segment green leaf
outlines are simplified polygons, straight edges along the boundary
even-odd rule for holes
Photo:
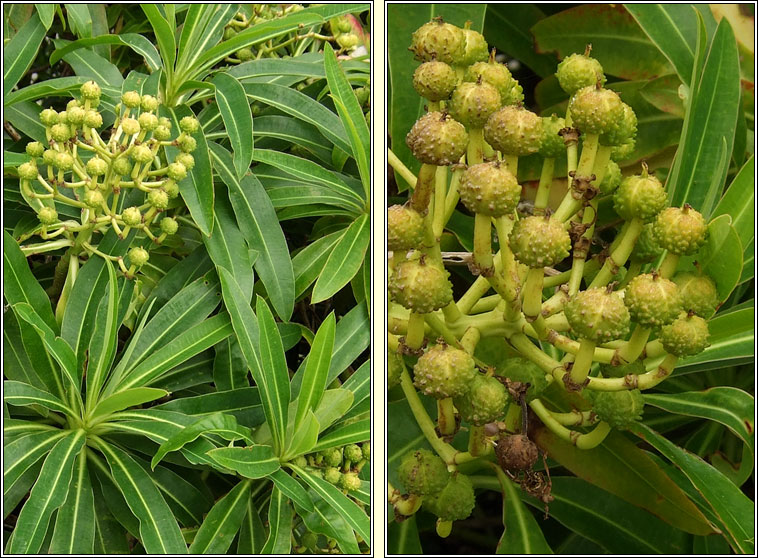
[[[672,527],[653,515],[627,503],[619,498],[581,479],[566,477],[552,477],[552,493],[555,499],[549,504],[550,515],[571,531],[597,543],[612,554],[658,554],[671,555],[687,553],[688,536],[681,531]],[[536,499],[524,496],[525,500],[539,510],[543,510],[544,504]]]
[[[160,409],[174,411],[189,415],[201,415],[215,413],[222,413],[235,416],[240,423],[251,427],[256,426],[264,420],[260,398],[257,387],[245,387],[237,389],[204,394],[192,397],[183,397],[174,399],[159,406]],[[247,364],[244,368],[247,372]]]
[[[47,392],[24,383],[10,380],[3,381],[3,399],[7,404],[18,406],[38,405],[54,411],[60,412],[72,417],[77,416],[77,413],[55,396]]]
[[[34,13],[4,47],[3,57],[4,61],[3,68],[3,95],[7,96],[18,82],[26,73],[35,59],[40,46],[46,34],[46,28],[41,21],[38,14]]]
[[[18,517],[12,538],[7,549],[10,554],[35,554],[39,552],[44,540],[52,514],[65,502],[72,476],[72,467],[77,455],[85,443],[86,436],[84,430],[76,430],[67,435],[57,443],[46,458],[37,481],[32,488],[30,495]]]
[[[252,479],[263,478],[273,473],[280,468],[279,461],[269,445],[256,445],[248,447],[227,447],[214,449],[207,452],[209,458],[223,467],[230,469],[247,478]]]
[[[554,57],[548,55],[535,52],[532,35],[529,31],[536,23],[546,16],[536,4],[505,4],[493,3],[486,6],[486,17],[481,16],[484,20],[484,29],[483,33],[494,47],[526,65],[542,78],[554,74],[556,65]],[[468,4],[459,4],[454,6],[462,10],[468,8],[472,11],[479,6]],[[481,32],[481,26],[477,17],[477,22],[472,28]]]
[[[387,548],[390,555],[397,554],[423,554],[423,550],[421,544],[415,514],[399,523],[395,521],[391,522],[387,527],[388,544]]]
[[[363,113],[354,92],[337,60],[331,45],[327,41],[324,45],[324,61],[326,77],[334,103],[352,147],[351,152],[356,161],[364,188],[365,197],[370,197],[370,186],[371,182],[370,171],[370,132]]]
[[[680,206],[686,202],[709,218],[722,190],[727,170],[719,168],[722,155],[712,146],[720,146],[726,140],[726,161],[731,157],[740,98],[739,58],[735,38],[727,19],[722,19],[714,37],[701,76],[694,76],[697,85],[690,90],[690,104],[677,155],[666,184],[672,206]]]
[[[503,491],[503,509],[502,516],[504,531],[498,542],[496,549],[496,554],[553,554],[552,550],[546,541],[539,525],[534,517],[529,511],[521,500],[518,487],[502,473],[498,473],[498,478]]]
[[[54,18],[55,12],[55,5],[51,4],[35,4],[35,8],[38,14],[41,21],[44,25],[45,29],[49,29],[52,24]]]
[[[95,521],[94,495],[87,465],[87,454],[81,451],[74,465],[72,479],[64,505],[60,509],[57,514],[52,539],[50,543],[49,553],[56,554],[72,554],[85,555],[94,553]]]
[[[3,234],[4,238],[3,245],[4,261],[3,272],[4,276],[3,285],[4,296],[10,305],[22,302],[28,303],[47,325],[54,331],[58,331],[58,327],[53,314],[49,298],[32,273],[25,257],[18,244],[5,230]]]
[[[236,338],[231,337],[219,343],[214,349],[215,353],[213,364],[213,381],[218,391],[225,391],[241,389],[249,386],[248,377],[248,368]]]
[[[70,53],[76,50],[96,45],[120,45],[127,46],[135,52],[143,57],[146,65],[151,72],[159,70],[162,66],[161,60],[157,50],[150,41],[141,35],[134,33],[123,33],[118,35],[112,34],[89,38],[80,39],[69,43],[62,47],[56,49],[50,57],[50,64],[52,65]]]
[[[675,370],[674,375],[691,373],[702,370],[719,369],[729,366],[751,362],[754,360],[754,326],[755,312],[754,308],[745,308],[723,315],[718,315],[708,322],[710,336],[709,341],[711,345],[699,354],[683,359]]]
[[[289,467],[319,495],[324,500],[339,513],[341,517],[345,520],[365,542],[369,545],[371,540],[370,523],[369,518],[361,508],[341,492],[338,488],[322,479],[291,463]]]
[[[350,526],[330,503],[319,497],[317,492],[309,487],[307,491],[314,505],[314,510],[310,512],[295,502],[295,509],[309,531],[335,539],[340,550],[345,554],[360,554],[360,550],[353,530]],[[414,515],[409,521],[413,519]]]
[[[349,282],[360,269],[370,242],[370,220],[368,215],[364,214],[348,227],[333,249],[325,265],[324,270],[317,280],[314,286],[311,302],[314,304],[330,298]]]
[[[353,404],[351,409],[356,407],[356,405],[360,403],[370,396],[371,392],[371,362],[369,358],[340,386],[344,389],[351,391],[354,395]]]
[[[237,180],[232,171],[231,158],[228,151],[212,141],[210,145],[218,173],[229,189],[229,196],[241,230],[250,247],[258,252],[259,256],[255,262],[255,267],[278,315],[284,320],[290,319],[294,305],[294,277],[288,246],[274,209],[265,191],[259,181],[252,175],[244,176],[241,181]]]
[[[3,456],[3,484],[4,506],[14,484],[58,442],[60,438],[66,435],[65,431],[57,429],[28,434],[4,445]],[[5,512],[9,513],[14,509],[8,510],[6,505]]]
[[[269,531],[269,535],[261,551],[261,554],[289,554],[291,550],[292,528],[292,521],[293,517],[292,508],[289,499],[275,486],[272,491],[270,499],[268,515]]]
[[[288,445],[281,460],[291,460],[300,455],[311,452],[318,440],[320,430],[320,424],[313,411],[309,410],[301,424],[298,428],[294,428],[294,422],[290,421],[287,432],[288,441]]]
[[[580,450],[570,443],[561,440],[544,426],[535,434],[535,441],[553,459],[578,476],[634,505],[649,511],[673,526],[693,534],[706,535],[715,531],[702,513],[650,457],[619,433],[611,432],[601,445],[589,450]]]
[[[369,418],[340,427],[336,428],[320,438],[317,444],[312,449],[313,452],[331,448],[343,446],[347,444],[363,442],[371,439],[371,419]]]
[[[153,4],[141,4],[142,9],[147,17],[153,29],[160,52],[168,75],[172,75],[176,58],[176,48],[174,31],[171,27],[168,22],[161,14],[157,6]]]
[[[215,413],[210,416],[206,416],[189,425],[161,444],[151,461],[151,466],[153,470],[167,453],[178,450],[187,444],[195,440],[201,435],[216,434],[229,441],[241,439],[251,443],[250,433],[249,429],[239,426],[233,416]]]
[[[651,429],[641,424],[635,424],[630,430],[659,451],[682,471],[706,500],[734,540],[735,552],[751,554],[754,549],[754,504],[723,474],[700,458],[678,447],[668,440]]]
[[[97,446],[104,454],[110,467],[114,482],[119,488],[132,512],[139,520],[140,541],[148,554],[187,554],[187,548],[173,514],[148,474],[124,451],[99,440]]]
[[[318,239],[307,246],[297,253],[292,259],[292,263],[295,280],[295,293],[296,297],[300,297],[317,278],[321,273],[334,246],[341,237],[340,230]]]
[[[256,309],[259,333],[260,377],[255,379],[266,411],[267,420],[272,432],[274,449],[277,455],[281,454],[286,446],[286,430],[288,419],[288,408],[290,401],[290,388],[288,371],[280,334],[270,310],[264,299],[259,296],[256,303]]]
[[[72,67],[77,75],[93,80],[102,85],[106,85],[120,89],[124,81],[121,71],[107,59],[91,50],[81,49],[67,53],[62,59]],[[112,112],[112,108],[118,102],[118,98],[111,95],[111,91],[102,89],[101,103]],[[55,39],[53,42],[56,48],[62,48],[70,43],[63,39]]]
[[[298,481],[281,469],[268,476],[273,481],[275,486],[281,491],[283,495],[289,498],[299,506],[309,511],[314,511],[314,506],[313,501],[308,493]]]
[[[12,485],[7,484],[4,490],[3,502],[4,512],[4,519],[6,519],[16,508],[21,501],[26,498],[39,475],[43,462],[39,460],[25,469]]]
[[[179,182],[180,193],[188,208],[193,219],[200,230],[206,236],[210,236],[214,225],[214,192],[211,163],[207,144],[204,134],[198,133],[192,136],[197,140],[197,147],[192,154],[195,160],[195,165],[186,178]],[[179,130],[178,122],[181,118],[195,115],[185,104],[170,110],[169,115],[173,121],[173,131]],[[171,163],[178,152],[177,148],[167,147],[166,152]]]
[[[246,514],[243,520],[239,533],[237,549],[237,554],[260,554],[261,549],[265,543],[266,534],[261,520],[252,498],[247,500],[246,510]]]
[[[215,96],[234,154],[234,167],[238,178],[242,178],[248,172],[253,156],[253,123],[252,112],[243,87],[237,79],[226,73],[221,72],[217,74],[212,83],[215,87]]]
[[[34,140],[42,142],[48,141],[45,135],[45,127],[41,123],[39,119],[39,115],[42,109],[39,105],[30,101],[25,101],[9,106],[4,106],[4,118],[10,122],[13,126]],[[7,152],[3,162],[5,167],[10,166],[17,166],[27,160],[27,156],[19,154],[12,154]],[[15,162],[8,157],[10,155],[15,155],[23,159]]]
[[[298,430],[308,411],[317,409],[326,387],[328,374],[330,367],[334,345],[336,321],[333,311],[327,317],[319,328],[312,343],[305,369],[299,394],[297,399],[298,403],[295,421],[295,430]]]
[[[116,353],[118,337],[118,330],[121,322],[119,318],[118,284],[114,268],[110,262],[106,261],[105,266],[108,271],[108,287],[106,295],[101,301],[95,319],[95,330],[99,333],[90,338],[86,375],[88,409],[97,401],[102,387],[110,371]]]
[[[233,16],[237,9],[237,5],[229,4],[195,4],[190,6],[182,31],[179,44],[177,64],[177,74],[186,75],[199,75],[198,62],[207,51],[218,44],[222,37],[224,27]]]
[[[251,480],[242,480],[231,491],[214,504],[198,530],[192,543],[189,548],[189,554],[223,554],[227,552],[241,526],[247,510],[247,503],[250,498]]]
[[[117,392],[99,402],[90,415],[91,420],[97,417],[104,417],[127,408],[136,406],[162,398],[170,394],[166,390],[147,387],[139,387]]]
[[[231,205],[225,192],[221,188],[215,197],[214,218],[215,224],[213,232],[207,237],[203,237],[204,244],[216,267],[223,267],[233,272],[235,279],[248,299],[252,296],[254,279],[253,267],[250,261],[247,244],[237,224]]]

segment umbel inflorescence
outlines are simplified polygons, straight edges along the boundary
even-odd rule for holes
[[[116,120],[110,128],[103,129],[103,117],[99,111],[101,90],[97,83],[91,81],[82,85],[79,97],[69,101],[64,112],[48,108],[40,112],[40,120],[45,127],[46,143],[32,142],[25,147],[29,160],[18,167],[21,195],[38,216],[39,225],[24,237],[39,235],[45,242],[24,247],[27,253],[69,248],[66,263],[73,257],[97,255],[116,261],[124,274],[130,278],[149,260],[149,250],[178,232],[178,221],[166,213],[179,206],[179,184],[193,169],[195,162],[192,153],[198,145],[194,137],[200,126],[196,118],[189,116],[178,120],[179,134],[172,132],[173,121],[157,114],[161,103],[153,96],[127,90],[116,107]],[[110,256],[97,249],[98,238],[112,229],[122,239],[137,231],[126,258]],[[177,153],[170,160],[166,147],[173,147]]]
[[[480,33],[435,19],[414,32],[410,49],[421,63],[410,78],[416,91],[426,99],[426,112],[410,129],[405,141],[421,166],[408,202],[389,208],[389,338],[390,388],[398,384],[434,452],[413,449],[403,460],[388,494],[399,518],[425,508],[438,516],[438,533],[449,534],[451,521],[467,517],[474,505],[473,487],[457,465],[473,461],[508,475],[547,504],[551,497],[541,474],[531,469],[539,456],[527,424],[528,415],[577,448],[588,449],[600,444],[612,428],[626,428],[641,418],[645,402],[640,392],[657,386],[671,374],[680,358],[698,353],[708,347],[708,320],[720,302],[714,282],[698,268],[677,273],[680,256],[695,256],[707,239],[707,225],[700,213],[688,205],[670,208],[664,186],[643,162],[637,173],[623,176],[617,162],[628,159],[634,150],[637,122],[634,110],[608,87],[602,66],[586,52],[569,55],[557,66],[557,79],[570,98],[566,114],[540,116],[523,107],[523,90],[504,64],[498,62]],[[456,208],[474,216],[473,249],[468,263],[475,280],[456,299],[439,240]],[[528,213],[520,212],[519,158],[539,154],[542,170],[533,206]],[[599,201],[607,199],[621,222],[614,240],[599,250],[592,248],[601,242],[595,233]],[[480,361],[477,346],[488,336],[503,339],[515,357],[492,363]],[[568,187],[560,202],[549,207],[556,169],[565,167]],[[461,429],[468,431],[468,452],[458,451],[449,443]],[[421,395],[437,399],[436,425],[421,403]],[[389,161],[406,177],[411,172],[392,156]]]

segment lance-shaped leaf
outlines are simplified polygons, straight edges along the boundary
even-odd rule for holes
[[[121,45],[129,47],[135,52],[142,55],[148,68],[152,72],[159,70],[162,66],[160,57],[158,52],[151,42],[140,34],[134,33],[124,33],[116,35],[103,35],[96,37],[80,39],[55,50],[50,58],[51,65],[63,58],[69,53],[79,49],[97,45]]]
[[[141,6],[153,29],[164,63],[165,68],[170,76],[173,72],[176,57],[176,47],[174,31],[161,13],[157,5],[153,4],[142,4]]]
[[[307,491],[298,481],[281,469],[268,476],[279,490],[299,506],[309,511],[313,511],[314,507],[313,502]]]
[[[235,471],[246,478],[253,479],[262,478],[271,474],[280,468],[279,460],[273,452],[271,446],[259,445],[241,448],[235,447],[218,448],[207,452],[209,458],[223,467]]]
[[[191,424],[161,444],[151,461],[151,466],[153,470],[167,453],[178,450],[202,435],[211,434],[216,434],[229,441],[241,439],[251,443],[250,433],[249,429],[238,425],[236,420],[233,416],[217,413],[202,418]]]
[[[3,399],[7,404],[19,406],[38,405],[54,411],[60,412],[73,417],[78,415],[71,408],[62,401],[53,395],[45,391],[25,383],[9,380],[3,381]]]
[[[548,544],[540,527],[533,515],[529,512],[519,496],[520,491],[510,479],[500,470],[496,469],[497,476],[502,490],[503,505],[502,518],[504,530],[498,542],[496,550],[497,554],[553,554],[552,550]]]
[[[251,497],[247,500],[246,509],[246,513],[240,529],[237,548],[237,553],[250,555],[255,554],[260,554],[260,551],[265,543],[266,535],[264,527],[257,509]]]
[[[168,395],[167,390],[145,387],[138,387],[117,392],[99,402],[90,415],[90,419],[105,417],[116,412],[145,403],[159,399]]]
[[[216,75],[212,82],[215,87],[215,98],[227,132],[230,140],[234,157],[234,168],[238,178],[242,178],[248,171],[253,158],[253,121],[251,108],[243,87],[237,79],[227,73],[221,72]]]
[[[309,486],[307,491],[314,504],[314,510],[310,512],[300,506],[295,501],[295,509],[309,530],[336,540],[339,548],[344,554],[361,554],[356,538],[355,533],[351,527],[335,509],[325,500],[319,497],[317,492]]]
[[[327,384],[327,378],[330,367],[334,345],[336,322],[335,313],[331,312],[320,326],[313,340],[307,361],[298,398],[298,402],[295,423],[295,431],[299,428],[309,410],[315,410],[320,402]]]
[[[343,446],[347,444],[362,442],[370,440],[371,436],[371,419],[365,419],[340,427],[336,427],[327,434],[321,437],[316,445],[311,451],[318,451],[330,448]]]
[[[65,502],[72,476],[72,466],[78,453],[84,444],[86,438],[84,430],[76,430],[67,435],[57,443],[45,460],[38,479],[31,491],[29,498],[19,514],[7,552],[15,554],[35,554],[39,552],[45,537],[52,514]]]
[[[87,452],[80,452],[74,466],[72,481],[69,486],[69,491],[64,504],[59,510],[57,515],[49,552],[53,554],[70,554],[85,555],[94,553],[95,519],[94,496],[90,477],[87,465]]]
[[[242,480],[234,488],[214,505],[208,513],[196,534],[194,539],[189,548],[189,554],[225,554],[229,548],[241,526],[247,510],[247,502],[250,498],[251,480]]]
[[[289,554],[291,550],[291,544],[292,522],[293,517],[292,508],[289,500],[277,487],[272,490],[269,506],[268,518],[269,526],[269,536],[261,551],[262,554]]]
[[[140,541],[148,554],[187,554],[187,548],[176,520],[161,494],[146,472],[125,451],[104,442],[98,442],[97,446],[104,454],[110,467],[114,482],[119,488],[132,512],[139,520]]]
[[[331,297],[347,284],[360,269],[370,242],[370,220],[368,214],[363,214],[348,227],[334,247],[313,289],[311,303],[317,303]]]
[[[295,423],[290,420],[287,431],[288,437],[288,445],[287,449],[282,457],[282,460],[290,460],[297,456],[310,452],[317,442],[320,429],[319,421],[312,410],[309,410],[307,415],[298,428],[293,429]]]
[[[35,59],[40,46],[45,36],[46,29],[37,13],[33,14],[23,26],[4,47],[3,82],[3,96],[8,95],[13,88],[24,75]]]
[[[88,407],[94,404],[110,370],[116,353],[118,328],[120,324],[118,309],[119,303],[118,298],[118,284],[113,265],[106,260],[105,265],[108,271],[108,286],[105,297],[101,300],[95,319],[95,326],[97,333],[90,340],[86,380],[88,397],[87,402]]]
[[[3,477],[4,503],[8,497],[13,485],[44,455],[65,435],[65,431],[57,429],[29,434],[10,443],[6,442],[3,453]],[[10,513],[6,506],[6,512]]]

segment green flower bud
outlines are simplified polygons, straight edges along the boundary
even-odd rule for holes
[[[186,153],[190,153],[195,150],[197,146],[197,142],[193,137],[185,135],[180,135],[177,140],[178,146],[180,150]]]
[[[389,293],[392,299],[409,309],[419,313],[427,313],[441,308],[452,302],[452,286],[448,278],[450,274],[440,265],[430,264],[420,260],[407,260],[397,265],[389,283]]]
[[[68,116],[67,111],[62,111],[58,113],[58,122],[61,124],[67,124],[68,122]]]
[[[73,99],[69,100],[66,106],[66,111],[70,111],[72,108],[79,107],[81,106],[78,100],[76,99]]]
[[[616,191],[622,180],[622,175],[621,170],[617,163],[611,160],[608,163],[606,167],[606,171],[602,181],[597,186],[600,193],[607,195]]]
[[[712,316],[719,304],[720,300],[715,283],[706,275],[682,272],[674,276],[673,281],[678,287],[682,302],[683,309],[686,311],[693,311],[696,315],[706,318]]]
[[[438,399],[461,396],[467,393],[476,375],[475,363],[472,357],[464,351],[444,344],[436,344],[419,358],[414,368],[414,386],[425,394]]]
[[[505,155],[518,156],[525,156],[539,151],[542,142],[543,128],[541,118],[534,113],[521,107],[513,106],[505,106],[491,115],[484,126],[484,138],[492,147]]]
[[[474,63],[487,60],[489,56],[489,47],[483,35],[475,30],[463,28],[464,40],[464,54],[460,64],[462,66],[469,66]]]
[[[47,127],[50,127],[57,123],[58,123],[58,113],[54,109],[49,108],[42,110],[39,117],[42,124]]]
[[[450,476],[443,460],[429,450],[419,449],[407,453],[402,459],[397,471],[398,477],[406,492],[410,494],[429,495],[440,492],[447,484]]]
[[[141,128],[149,132],[155,130],[158,126],[158,118],[155,114],[148,112],[144,112],[138,117],[138,122]]]
[[[466,39],[462,29],[444,22],[440,18],[435,21],[430,22],[423,25],[412,34],[412,46],[408,49],[413,52],[416,59],[425,62],[436,60],[450,64],[463,64],[465,53],[465,43]]]
[[[370,459],[370,449],[371,445],[370,442],[365,442],[361,444],[361,449],[363,456],[364,459]]]
[[[94,81],[88,81],[81,86],[80,92],[83,99],[92,100],[99,99],[101,95],[101,89],[99,85]]]
[[[599,343],[603,343],[622,338],[628,333],[630,317],[624,302],[618,294],[609,290],[605,287],[587,289],[587,290],[576,293],[565,306],[565,316],[572,329],[579,337]]]
[[[694,255],[706,241],[708,231],[706,222],[701,213],[695,210],[686,203],[683,208],[671,207],[661,212],[655,221],[654,230],[656,240],[661,247],[676,255]]]
[[[454,70],[446,63],[434,60],[422,64],[415,70],[413,78],[413,87],[419,95],[431,101],[436,101],[445,100],[449,98],[456,86],[457,78]]]
[[[562,89],[570,95],[585,87],[591,86],[595,86],[599,79],[601,85],[605,85],[606,79],[602,67],[598,61],[584,54],[572,54],[563,59],[559,64],[557,69],[556,76]]]
[[[462,82],[453,93],[450,104],[450,111],[453,117],[467,127],[481,129],[492,114],[500,108],[500,95],[495,87],[483,81],[478,82]]]
[[[55,156],[55,166],[59,169],[64,171],[68,171],[72,169],[74,164],[74,160],[71,154],[67,152],[58,152]]]
[[[403,368],[402,367],[402,357],[396,353],[388,351],[388,389],[390,389],[397,385],[399,385]]]
[[[709,346],[709,334],[707,322],[702,318],[691,313],[682,312],[678,318],[670,324],[662,327],[659,338],[665,350],[669,353],[678,357],[683,357],[698,354]]]
[[[336,485],[338,484],[342,476],[342,475],[338,468],[334,467],[327,467],[324,471],[324,479],[331,484]]]
[[[43,153],[42,158],[44,165],[55,166],[55,160],[57,153],[54,149],[46,149]]]
[[[355,444],[348,444],[344,449],[344,457],[348,460],[353,463],[357,463],[363,459],[363,455],[361,450],[359,446]]]
[[[331,448],[333,449],[328,449],[321,452],[326,465],[332,467],[338,467],[342,464],[343,458],[342,451],[337,448]]]
[[[507,378],[512,381],[530,384],[525,396],[527,401],[530,401],[537,397],[540,397],[549,384],[544,371],[531,361],[520,357],[509,358],[503,363],[502,368],[496,371],[497,375]]]
[[[406,137],[406,143],[415,157],[423,163],[442,166],[457,163],[465,152],[468,142],[468,135],[464,126],[445,113],[437,112],[430,112],[423,116],[415,123]]]
[[[681,299],[675,283],[656,274],[643,274],[634,277],[626,287],[624,301],[629,311],[632,320],[647,328],[656,328],[672,322],[678,316],[682,309]]]
[[[561,222],[544,216],[529,216],[516,222],[509,238],[509,245],[516,259],[521,263],[535,269],[554,265],[566,258],[571,247],[571,241],[568,233]]]
[[[44,144],[34,141],[27,144],[25,150],[28,155],[34,158],[42,156],[45,150]]]
[[[83,202],[92,209],[101,207],[104,202],[104,198],[102,194],[99,190],[87,190],[84,195]]]
[[[86,115],[86,111],[82,108],[77,106],[67,110],[67,119],[69,123],[78,126],[82,124]]]
[[[144,111],[152,112],[158,109],[159,103],[155,97],[151,95],[142,95],[140,103],[141,109]]]
[[[122,219],[125,225],[132,227],[136,227],[142,223],[142,215],[138,207],[134,206],[125,209],[122,213]]]
[[[616,92],[591,85],[580,89],[571,99],[569,104],[573,125],[577,127],[585,134],[602,134],[611,130],[616,122],[624,118],[624,105]]]
[[[108,168],[108,163],[99,157],[100,156],[96,156],[87,161],[86,167],[87,173],[91,176],[99,176],[103,175],[107,172]]]
[[[141,129],[139,122],[133,118],[124,118],[121,123],[121,127],[124,133],[128,136],[135,135],[139,133]]]
[[[160,228],[162,232],[168,235],[174,235],[178,230],[178,225],[177,221],[173,218],[169,217],[166,217],[161,220],[160,224]]]
[[[167,172],[168,177],[177,182],[179,182],[184,179],[187,175],[187,170],[182,163],[174,162],[168,165]]]
[[[172,129],[172,120],[167,117],[159,117],[159,126],[162,126],[168,128],[169,130]]]
[[[655,238],[654,231],[654,223],[649,223],[644,225],[640,234],[638,237],[630,257],[635,261],[645,263],[651,262],[658,258],[663,253],[663,249],[659,246]]]
[[[388,234],[387,241],[389,250],[394,251],[406,251],[417,248],[422,244],[425,232],[424,225],[424,219],[418,212],[411,208],[403,205],[393,205],[387,211]]]
[[[183,164],[187,171],[193,170],[191,169],[194,168],[195,162],[194,158],[191,154],[187,153],[179,153],[175,158],[174,162]]]
[[[131,108],[136,108],[140,106],[141,100],[139,93],[136,91],[129,91],[122,94],[121,100],[124,106]]]
[[[233,28],[231,27],[227,27],[224,29],[223,38],[224,40],[228,40],[232,38],[237,35],[237,31]]]
[[[38,168],[34,162],[26,162],[21,164],[17,169],[20,179],[25,180],[35,180],[38,176]]]
[[[171,132],[169,128],[164,126],[160,125],[154,129],[152,136],[157,140],[161,141],[165,141],[169,140],[171,136]]]
[[[644,409],[644,399],[641,392],[637,388],[632,390],[627,390],[608,392],[587,390],[592,393],[588,396],[593,406],[592,410],[597,414],[599,419],[608,423],[611,427],[625,429],[641,419]]]
[[[149,255],[148,251],[141,247],[135,247],[129,250],[128,255],[130,264],[140,267],[144,265],[149,259]]]
[[[634,139],[630,139],[620,145],[612,147],[611,152],[611,159],[614,161],[624,161],[630,159],[635,149],[636,144]]]
[[[350,472],[343,474],[340,480],[340,486],[348,491],[353,491],[360,490],[362,484],[358,474],[359,473]]]
[[[351,49],[355,47],[359,44],[360,40],[356,34],[352,33],[344,33],[336,36],[336,41],[339,46],[344,49]]]
[[[103,122],[102,117],[100,113],[94,110],[88,110],[85,115],[83,122],[84,125],[90,128],[98,128],[102,126]]]
[[[42,207],[38,214],[38,218],[41,224],[46,225],[52,225],[58,221],[58,216],[57,212],[54,208],[50,207]]]
[[[463,419],[473,425],[481,426],[500,419],[505,413],[505,409],[510,397],[504,385],[496,378],[477,374],[469,386],[469,390],[466,394],[454,398],[454,404]]]
[[[645,222],[651,222],[665,206],[667,202],[667,197],[662,184],[654,175],[648,175],[645,170],[642,175],[629,176],[623,180],[613,196],[615,211],[625,220],[637,218]]]
[[[252,50],[247,47],[242,48],[236,51],[235,55],[239,60],[243,62],[247,61],[252,60],[255,56]]]
[[[170,179],[167,179],[162,186],[162,189],[166,192],[170,199],[176,198],[179,194],[180,190],[178,184],[174,181]]]
[[[160,210],[164,210],[168,207],[169,199],[168,194],[164,190],[160,189],[156,189],[151,191],[148,195],[148,203],[152,206]]]
[[[513,91],[516,81],[512,76],[506,65],[494,61],[494,59],[488,62],[476,62],[467,69],[464,77],[464,81],[469,82],[476,82],[480,80],[494,86],[498,91],[502,105],[509,105],[518,102],[513,97]]]
[[[68,141],[71,136],[69,125],[60,123],[58,124],[54,124],[51,128],[51,136],[53,140],[60,143]]]
[[[557,158],[566,155],[566,146],[562,136],[558,133],[565,127],[565,119],[554,114],[550,117],[541,117],[542,129],[542,138],[539,153],[546,158]]]
[[[617,146],[622,145],[636,136],[637,128],[637,118],[635,112],[629,105],[622,103],[623,111],[623,117],[615,122],[607,132],[601,135],[599,139],[601,144],[607,146]]]
[[[130,174],[132,167],[131,163],[127,158],[122,156],[115,159],[112,163],[112,168],[113,172],[117,175],[124,176]]]
[[[179,126],[182,131],[188,134],[194,134],[199,130],[200,126],[199,121],[195,117],[191,116],[187,116],[180,119]]]
[[[154,159],[154,155],[152,151],[148,146],[144,144],[136,145],[132,148],[131,155],[132,160],[138,163],[147,164],[151,163]]]
[[[521,194],[521,188],[516,179],[506,166],[497,161],[488,163],[483,163],[470,166],[462,175],[459,186],[460,199],[469,211],[484,215],[498,217],[513,212],[518,204]]]
[[[461,473],[456,473],[450,479],[446,486],[438,493],[425,497],[423,501],[423,506],[436,516],[443,520],[450,521],[462,520],[468,518],[471,514],[475,505],[475,496],[473,486],[469,478]]]

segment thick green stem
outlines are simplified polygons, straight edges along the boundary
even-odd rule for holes
[[[78,275],[79,267],[79,260],[77,255],[70,255],[70,259],[67,272],[66,280],[57,303],[55,312],[56,320],[60,326],[62,322],[69,297],[74,284]]]
[[[421,314],[414,311],[411,311],[408,322],[407,330],[405,338],[405,344],[409,349],[417,350],[422,347],[424,340],[424,314]]]
[[[629,363],[637,360],[646,346],[651,330],[638,324],[635,328],[630,338],[618,351],[619,358],[625,363]]]
[[[550,191],[552,185],[555,162],[555,158],[544,158],[538,188],[535,198],[534,207],[534,215],[540,215],[544,214],[549,201]]]
[[[638,375],[631,374],[621,378],[600,378],[590,377],[587,389],[599,391],[617,391],[633,389],[645,390],[656,386],[668,377],[675,368],[678,358],[672,354],[667,354],[663,361],[654,370]]]
[[[464,171],[460,168],[457,168],[453,171],[452,176],[445,200],[445,208],[443,228],[451,218],[459,201],[459,185],[461,177]]]
[[[471,425],[469,433],[468,446],[468,451],[470,455],[477,457],[486,455],[490,451],[490,447],[488,443],[484,426]]]
[[[483,162],[484,152],[484,147],[483,130],[480,128],[473,128],[469,130],[469,142],[467,148],[467,163],[469,167]]]
[[[479,276],[475,280],[466,292],[461,297],[456,304],[461,312],[464,314],[468,314],[476,302],[489,291],[490,285],[486,278]]]
[[[484,276],[494,273],[494,269],[491,242],[491,216],[475,213],[474,232],[474,241],[473,262],[477,265]]]
[[[581,155],[576,173],[578,177],[588,177],[592,174],[594,167],[599,145],[599,135],[589,133],[584,135],[583,145]]]
[[[437,422],[439,432],[441,436],[448,436],[454,434],[456,430],[455,410],[452,398],[449,397],[437,400],[438,416]]]
[[[441,237],[445,223],[445,203],[447,191],[448,167],[444,166],[437,167],[435,176],[434,209],[432,224],[432,231],[436,242]]]
[[[637,239],[643,227],[643,222],[639,219],[635,218],[628,222],[628,226],[621,232],[619,241],[616,247],[611,254],[605,261],[603,266],[590,284],[588,288],[600,287],[608,284],[614,274],[618,272],[618,268],[624,265],[628,259],[633,249]]]
[[[514,433],[519,432],[521,424],[521,417],[522,409],[520,404],[516,401],[511,401],[508,406],[504,420],[505,429],[507,432]]]
[[[523,289],[523,300],[522,307],[524,315],[529,322],[534,321],[537,317],[541,316],[542,306],[542,287],[544,276],[544,270],[541,268],[533,268],[529,269]]]
[[[518,165],[518,156],[512,155],[505,155],[505,153],[503,157],[503,161],[505,164],[507,169],[512,173],[514,177],[517,177]]]
[[[569,296],[573,296],[579,291],[584,272],[586,260],[594,231],[594,226],[596,221],[598,200],[595,197],[584,210],[582,224],[587,227],[581,238],[575,243],[573,253],[572,266],[568,286],[568,292]]]
[[[578,448],[584,450],[591,449],[602,443],[610,431],[610,426],[604,422],[599,422],[591,432],[584,434],[574,431],[568,429],[553,417],[553,416],[544,406],[539,399],[534,399],[529,404],[530,408],[536,413],[545,426],[563,440],[573,444]]]
[[[476,327],[469,327],[466,331],[460,340],[460,345],[468,354],[473,355],[475,350],[476,346],[481,338],[480,330]]]
[[[658,274],[662,277],[667,279],[674,275],[676,271],[680,257],[681,256],[676,255],[668,251],[658,270]]]
[[[437,166],[424,163],[422,165],[416,182],[416,186],[410,200],[410,207],[422,214],[426,214],[428,210],[435,184]]]
[[[576,355],[570,374],[570,378],[572,382],[578,385],[582,385],[588,376],[593,360],[595,348],[595,342],[591,340],[582,338],[584,339],[580,339],[580,346],[579,351]]]

